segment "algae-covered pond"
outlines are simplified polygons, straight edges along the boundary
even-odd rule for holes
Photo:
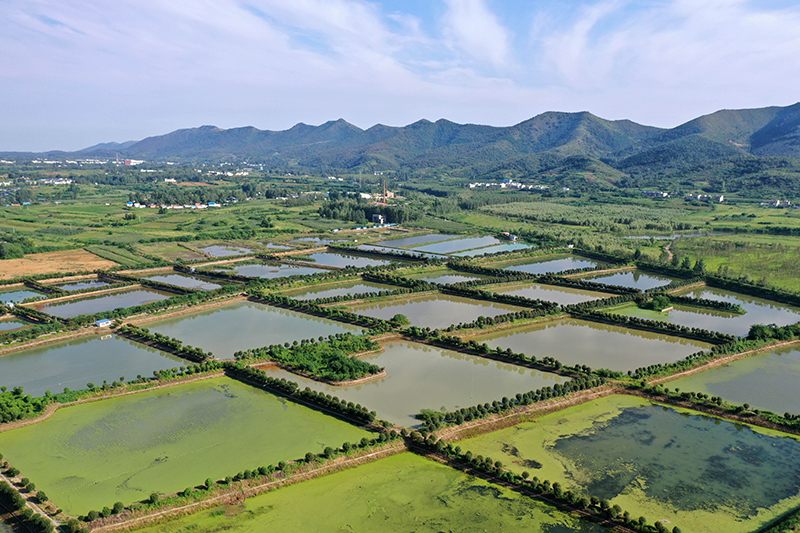
[[[360,280],[342,283],[314,285],[305,288],[288,291],[284,294],[294,299],[305,300],[346,296],[357,294],[382,292],[396,290],[398,287],[390,285]]]
[[[327,270],[319,268],[270,262],[258,262],[254,263],[242,263],[234,265],[229,268],[212,267],[207,270],[233,274],[245,277],[270,279],[300,275],[306,275],[318,273],[327,272]]]
[[[584,280],[594,282],[610,285],[639,289],[643,291],[654,288],[665,286],[674,281],[674,278],[652,273],[647,273],[637,270],[583,277]]]
[[[537,274],[556,273],[568,270],[595,267],[600,264],[596,261],[569,254],[560,256],[544,256],[539,258],[519,260],[508,263],[491,264],[491,267],[505,270],[522,272],[532,274]]]
[[[54,393],[62,392],[65,387],[75,390],[86,388],[87,382],[102,385],[103,381],[113,382],[124,376],[127,382],[140,375],[152,378],[153,371],[182,366],[188,364],[184,359],[133,342],[123,338],[109,336],[96,336],[79,338],[14,352],[0,356],[0,384],[10,388],[22,385],[26,394],[41,396],[48,390]]]
[[[403,426],[413,426],[421,423],[413,417],[423,409],[439,410],[444,407],[447,411],[493,401],[563,382],[566,378],[554,374],[537,371],[462,353],[410,342],[393,342],[386,345],[382,353],[364,359],[385,369],[387,373],[385,377],[357,385],[343,387],[324,384],[275,368],[267,371],[276,377],[282,377],[298,382],[303,388],[307,386],[315,390],[366,406],[371,410],[375,410],[379,417]]]
[[[121,308],[128,308],[146,304],[166,299],[175,295],[172,293],[146,288],[135,288],[125,290],[49,303],[35,304],[36,309],[45,313],[62,318],[70,318],[87,314],[94,314]]]
[[[800,505],[800,441],[781,434],[758,430],[686,411],[655,405],[636,397],[612,396],[541,417],[535,422],[522,424],[459,443],[462,448],[501,461],[510,469],[555,482],[584,496],[595,496],[619,505],[633,516],[665,521],[665,525],[699,533],[742,533],[755,531],[784,512]]]
[[[453,324],[472,322],[480,316],[491,317],[523,310],[526,308],[506,304],[473,299],[457,296],[434,293],[420,295],[402,296],[379,302],[373,302],[353,305],[348,308],[358,314],[389,320],[397,314],[402,314],[409,318],[411,325],[420,327],[443,328]]]
[[[487,334],[470,337],[479,342],[485,342],[492,348],[501,347],[541,358],[548,355],[568,365],[581,364],[596,368],[604,368],[620,371],[632,370],[658,363],[676,362],[692,353],[711,348],[710,344],[694,340],[578,319],[560,319],[533,325],[507,329]]]
[[[475,532],[525,531],[532,533],[601,533],[605,530],[532,499],[437,463],[409,453],[403,453],[371,463],[250,498],[236,508],[218,507],[145,529],[139,533],[184,533],[190,531],[198,533],[277,531],[385,532],[397,531],[436,532],[448,531]]]
[[[506,295],[519,296],[531,299],[537,299],[554,302],[563,305],[570,305],[598,299],[611,297],[615,295],[595,291],[535,283],[516,283],[490,288],[488,290]]]
[[[63,408],[46,421],[0,434],[0,451],[69,515],[77,515],[121,501],[126,504],[147,498],[151,492],[170,493],[203,483],[206,478],[220,479],[247,469],[303,457],[306,452],[320,453],[326,446],[337,447],[346,441],[356,442],[370,433],[316,411],[228,378],[216,378],[208,380]]]
[[[305,339],[347,332],[361,333],[361,328],[327,319],[250,301],[244,301],[144,324],[149,330],[179,339],[185,344],[202,348],[220,359],[231,359],[236,351]]]
[[[682,391],[700,392],[719,397],[736,404],[748,403],[756,408],[772,411],[781,415],[787,412],[800,415],[800,394],[797,393],[800,382],[800,348],[796,345],[760,354],[736,361],[689,376],[670,381],[665,385],[672,389],[678,388]]]
[[[253,253],[253,250],[246,248],[227,245],[212,245],[199,249],[203,252],[214,257],[225,257]]]

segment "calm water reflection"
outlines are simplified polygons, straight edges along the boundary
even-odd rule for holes
[[[343,296],[364,293],[370,293],[390,291],[399,287],[383,284],[360,280],[343,283],[319,285],[285,292],[285,295],[295,299],[306,300]]]
[[[132,381],[139,374],[151,378],[153,371],[187,365],[185,360],[116,336],[109,338],[94,336],[80,338],[7,354],[0,357],[0,384],[8,387],[23,386],[26,393],[41,397],[48,389],[54,393],[62,392],[66,386],[74,390],[85,388],[89,381],[99,386],[106,379],[109,383],[122,377]]]
[[[163,300],[176,295],[172,293],[146,288],[135,288],[127,290],[110,293],[78,298],[46,304],[36,304],[34,308],[45,313],[62,318],[70,318],[86,314],[93,314],[121,308],[128,308]]]
[[[643,291],[657,287],[665,286],[674,281],[674,278],[652,273],[647,273],[637,270],[632,271],[618,272],[617,273],[583,277],[581,279],[605,284],[639,289]]]
[[[576,319],[561,319],[540,324],[505,330],[493,333],[471,337],[480,342],[486,342],[491,348],[500,347],[540,358],[550,356],[568,365],[583,364],[595,368],[604,368],[620,371],[627,371],[657,363],[675,362],[694,352],[711,348],[710,344],[693,340]]]
[[[769,410],[781,415],[787,412],[800,415],[800,396],[797,392],[800,385],[800,347],[795,346],[783,348],[737,361],[669,382],[665,385],[671,389],[678,388],[683,391],[701,392],[714,396],[719,396],[735,404],[748,403],[756,408]]]
[[[561,305],[569,305],[614,296],[611,294],[574,288],[532,283],[516,283],[512,285],[506,285],[488,289],[494,292],[510,295],[555,302]]]
[[[379,417],[404,426],[412,426],[420,424],[413,416],[423,409],[452,410],[501,399],[565,381],[562,377],[461,353],[409,342],[394,342],[387,345],[383,353],[365,359],[370,362],[386,369],[386,377],[359,385],[341,387],[324,384],[275,368],[267,371],[275,377],[283,377],[298,382],[303,388],[307,386],[315,390],[366,406],[377,413]]]
[[[598,265],[596,261],[572,255],[565,255],[560,257],[548,256],[509,263],[501,263],[489,266],[494,268],[536,274],[556,273],[568,270],[594,267]]]
[[[427,294],[398,297],[388,301],[359,304],[349,307],[352,311],[359,314],[389,320],[397,314],[403,314],[410,319],[411,324],[418,327],[443,328],[453,324],[472,322],[480,316],[492,317],[522,310],[525,308],[510,305],[441,294]]]
[[[355,326],[249,301],[243,301],[212,309],[166,319],[143,325],[150,330],[178,339],[186,344],[202,348],[220,359],[231,359],[236,351],[276,344],[280,344],[339,333],[350,332],[360,333],[362,329]]]

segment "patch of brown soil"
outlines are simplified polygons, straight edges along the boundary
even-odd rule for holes
[[[117,263],[102,258],[82,249],[31,254],[19,259],[8,259],[0,261],[0,279],[11,279],[22,276],[53,273],[104,270],[118,266]]]

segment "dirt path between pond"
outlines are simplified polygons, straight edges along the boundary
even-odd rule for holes
[[[160,313],[137,315],[123,319],[124,322],[134,325],[138,325],[164,319],[193,313],[244,301],[248,299],[245,295],[236,295],[232,297],[220,299],[193,306],[186,306],[170,310]]]
[[[0,472],[0,480],[5,482],[20,494],[20,495],[25,501],[27,507],[31,509],[35,513],[41,515],[51,523],[52,523],[55,529],[60,528],[60,523],[50,516],[38,505],[32,501],[32,497],[29,492],[24,494],[10,481],[12,480]]]
[[[564,275],[563,278],[580,278],[589,276],[598,275],[621,272],[629,271],[634,270],[638,267],[635,266],[625,266],[623,267],[600,270],[593,270],[571,274]]]
[[[530,405],[516,408],[511,413],[493,415],[489,417],[473,421],[454,427],[444,428],[433,433],[438,437],[449,441],[460,440],[480,435],[515,425],[548,414],[614,394],[619,393],[619,387],[607,384],[593,389],[572,393],[567,396],[548,400]]]
[[[693,368],[668,376],[654,379],[648,382],[651,385],[659,384],[698,373],[717,367],[722,366],[731,362],[749,357],[757,354],[792,345],[800,344],[800,339],[775,343],[760,348],[732,354],[717,358]]]
[[[230,488],[223,493],[208,499],[182,506],[173,508],[120,522],[89,528],[92,532],[103,531],[127,530],[158,522],[162,519],[171,518],[191,514],[220,503],[239,504],[249,497],[264,493],[274,489],[319,477],[342,470],[351,468],[406,451],[405,443],[401,440],[371,453],[354,457],[347,457],[335,460],[318,468],[304,472],[299,473],[288,478],[278,479],[247,488],[239,487]]]

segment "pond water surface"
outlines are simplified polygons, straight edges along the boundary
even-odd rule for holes
[[[221,285],[214,283],[192,276],[174,273],[160,275],[150,276],[145,279],[189,289],[209,290],[213,290],[221,288]]]
[[[736,361],[685,377],[670,381],[665,386],[687,392],[700,392],[720,397],[734,404],[748,403],[755,408],[772,411],[781,415],[787,412],[800,415],[800,395],[797,391],[800,383],[800,347],[795,345],[760,354]]]
[[[463,238],[421,246],[415,246],[414,249],[418,251],[442,254],[448,254],[456,252],[498,244],[502,242],[492,236],[479,237]]]
[[[596,267],[600,264],[593,260],[584,258],[570,254],[559,257],[547,256],[508,263],[501,263],[488,265],[493,268],[499,268],[506,270],[522,272],[532,274],[537,274],[556,273],[568,270]]]
[[[612,274],[608,274],[580,277],[585,280],[605,284],[639,289],[643,291],[650,289],[667,285],[676,280],[659,274],[647,273],[637,270],[632,271],[619,272]]]
[[[514,471],[528,470],[532,476],[560,482],[564,488],[618,504],[634,516],[644,515],[650,520],[665,520],[670,529],[675,524],[685,531],[704,533],[742,533],[754,531],[784,512],[800,504],[800,442],[785,435],[751,428],[685,411],[651,404],[641,398],[612,396],[541,417],[534,423],[527,423],[461,442],[461,447],[501,461]]]
[[[52,285],[66,291],[74,291],[92,288],[100,288],[111,284],[108,282],[94,279],[92,280],[87,280],[56,285]]]
[[[86,388],[88,382],[101,385],[105,379],[110,383],[124,376],[127,382],[139,376],[152,377],[153,371],[188,365],[187,361],[167,353],[156,350],[120,337],[108,335],[85,337],[9,353],[0,357],[0,384],[8,387],[23,386],[25,393],[40,397],[48,390],[54,393],[61,393],[65,387],[75,390]]]
[[[243,255],[253,253],[253,250],[247,248],[227,245],[212,245],[199,249],[212,257],[225,257],[239,255]]]
[[[472,322],[480,316],[491,317],[524,310],[524,308],[511,305],[442,294],[436,293],[420,295],[402,296],[379,302],[373,302],[354,305],[348,308],[358,314],[389,320],[397,314],[402,314],[409,318],[411,325],[419,327],[443,328],[453,324]]]
[[[460,252],[452,254],[453,256],[468,257],[474,257],[480,255],[505,252],[517,251],[517,250],[534,248],[534,246],[523,243],[508,243],[506,244],[500,244],[493,246]]]
[[[0,302],[8,302],[19,303],[26,299],[38,297],[39,298],[45,298],[45,295],[36,291],[30,290],[26,288],[19,288],[13,289],[0,290]]]
[[[482,279],[486,279],[488,277],[481,275],[461,272],[449,269],[439,270],[418,274],[409,275],[406,277],[413,279],[418,279],[439,284],[451,284]],[[403,275],[401,270],[399,274]]]
[[[710,344],[688,339],[578,319],[566,318],[469,337],[479,342],[485,342],[492,348],[499,347],[539,358],[550,356],[568,365],[581,364],[596,368],[604,368],[619,371],[625,371],[660,363],[677,362],[692,353],[712,348]]]
[[[168,292],[147,288],[134,288],[110,293],[78,298],[50,303],[33,305],[38,311],[62,318],[71,318],[81,315],[98,313],[113,310],[119,308],[128,308],[146,304],[166,299],[176,295]]]
[[[284,294],[291,298],[302,300],[309,300],[323,298],[327,298],[357,294],[381,292],[389,291],[398,289],[398,287],[389,285],[360,280],[343,283],[316,285],[305,288],[285,292]]]
[[[569,305],[615,296],[611,294],[568,287],[533,283],[517,283],[510,285],[505,285],[489,288],[493,292],[509,295],[555,302],[561,305]]]
[[[0,318],[0,332],[4,332],[18,329],[32,324],[20,318],[14,317],[9,317],[7,318]]]
[[[457,235],[435,234],[424,235],[388,240],[374,243],[377,245],[398,248],[407,247],[441,241],[455,238]]]
[[[368,266],[377,267],[384,266],[396,263],[397,261],[376,258],[374,257],[356,254],[351,254],[337,251],[335,252],[319,252],[310,254],[306,257],[317,263],[324,265],[344,268],[346,267],[363,268]]]
[[[231,268],[216,268],[212,267],[207,270],[219,272],[234,274],[239,276],[257,278],[271,279],[299,275],[306,275],[324,272],[328,270],[318,268],[277,263],[265,262],[255,263],[239,264],[235,265]]]
[[[231,359],[236,351],[295,341],[348,332],[361,333],[361,328],[355,326],[250,301],[243,301],[197,312],[148,323],[143,326],[151,331],[179,339],[185,344],[202,348],[220,359]]]
[[[385,368],[388,376],[357,385],[343,387],[329,385],[298,376],[277,368],[267,370],[273,377],[290,379],[299,383],[302,388],[309,387],[315,390],[363,405],[377,412],[378,417],[406,427],[419,425],[420,421],[413,417],[423,409],[444,410],[448,411],[493,401],[567,381],[560,376],[444,349],[411,342],[393,342],[385,345],[385,352],[364,359],[369,362]]]

